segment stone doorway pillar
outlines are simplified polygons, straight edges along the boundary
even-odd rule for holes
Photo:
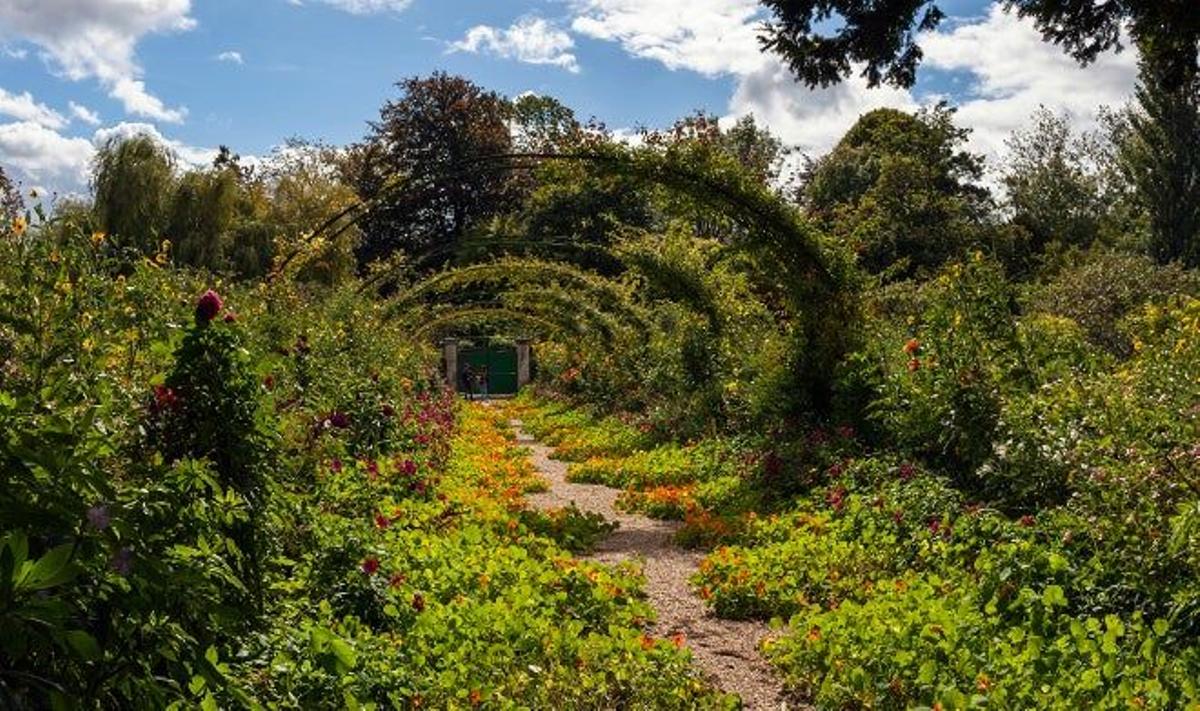
[[[451,338],[445,338],[442,343],[446,383],[455,392],[459,391],[458,364],[458,344],[457,339]]]
[[[518,389],[523,387],[531,382],[531,347],[529,339],[520,339],[516,341],[517,357],[517,379]]]

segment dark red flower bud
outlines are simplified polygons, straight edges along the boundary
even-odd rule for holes
[[[379,560],[374,557],[369,557],[364,559],[361,565],[362,572],[369,576],[374,575],[378,570],[380,566]]]

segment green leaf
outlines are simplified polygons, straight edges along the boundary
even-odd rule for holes
[[[100,659],[102,655],[102,651],[97,641],[89,633],[79,630],[73,630],[65,633],[65,637],[68,643],[80,656],[89,661],[94,661]]]
[[[333,639],[330,645],[331,650],[337,660],[339,673],[346,674],[354,668],[357,662],[356,654],[352,646],[342,639]]]
[[[1062,586],[1054,585],[1049,585],[1044,590],[1042,596],[1043,603],[1048,607],[1064,607],[1068,604]]]
[[[71,560],[75,547],[73,543],[67,543],[54,548],[39,559],[28,572],[18,586],[24,589],[33,591],[46,589],[63,584],[71,580],[79,571],[78,567],[72,564]]]

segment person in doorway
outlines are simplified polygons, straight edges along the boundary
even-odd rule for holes
[[[488,399],[488,370],[486,364],[480,367],[478,374],[480,388],[479,388],[483,398]]]
[[[461,375],[463,382],[463,388],[467,393],[469,399],[474,399],[475,394],[476,374],[471,364],[466,363],[461,371]]]

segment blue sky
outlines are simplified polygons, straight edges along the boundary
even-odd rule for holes
[[[1133,56],[1106,57],[1090,69],[1078,69],[1055,48],[1042,44],[1031,27],[999,12],[988,0],[948,0],[941,5],[953,18],[925,42],[929,59],[913,91],[869,90],[859,80],[815,93],[795,85],[775,59],[758,53],[754,29],[761,18],[754,0],[149,0],[0,0],[0,165],[29,185],[84,191],[87,163],[97,142],[114,133],[141,131],[162,137],[188,162],[201,162],[221,143],[247,155],[263,155],[291,135],[344,143],[359,139],[384,100],[395,97],[394,81],[439,70],[463,75],[511,97],[526,91],[555,95],[584,118],[595,116],[613,128],[663,125],[698,108],[728,119],[752,112],[786,140],[813,154],[825,150],[862,112],[883,105],[912,109],[937,97],[962,106],[959,120],[975,129],[974,147],[996,157],[1003,153],[1003,138],[1040,104],[1068,114],[1086,128],[1097,106],[1124,102],[1133,84]]]

